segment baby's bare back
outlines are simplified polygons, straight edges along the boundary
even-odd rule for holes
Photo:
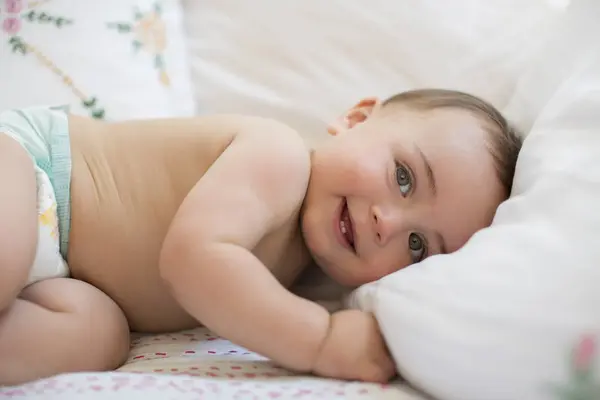
[[[109,295],[125,312],[133,331],[168,331],[188,328],[199,324],[179,307],[160,277],[158,265],[162,243],[172,219],[186,195],[227,147],[235,135],[232,118],[138,121],[107,124],[71,116],[70,125],[73,162],[71,192],[71,226],[68,257],[68,263],[73,277],[89,282]],[[274,232],[257,246],[255,253],[280,280],[292,281],[306,259],[302,256],[294,257],[289,251],[300,246],[295,216],[290,216],[290,224],[280,232]],[[283,269],[283,254],[288,254]]]

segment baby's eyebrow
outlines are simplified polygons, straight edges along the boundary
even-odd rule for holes
[[[425,155],[418,146],[414,145],[417,151],[421,157],[428,180],[428,183],[431,190],[434,196],[437,194],[436,187],[435,175],[434,174],[429,161]]]

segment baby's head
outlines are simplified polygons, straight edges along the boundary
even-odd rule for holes
[[[509,196],[517,158],[522,142],[517,133],[494,107],[479,98],[457,91],[428,89],[401,93],[383,102],[373,99],[365,99],[349,110],[327,129],[332,137],[313,151],[311,177],[303,209],[302,228],[306,243],[314,259],[331,277],[344,284],[354,286],[375,280],[432,255],[456,251],[477,231],[490,225],[498,205]]]

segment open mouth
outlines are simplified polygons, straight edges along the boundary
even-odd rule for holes
[[[346,246],[351,249],[355,252],[354,237],[354,230],[352,222],[349,214],[348,207],[346,199],[344,199],[341,207],[341,211],[339,219],[339,230],[344,241]]]

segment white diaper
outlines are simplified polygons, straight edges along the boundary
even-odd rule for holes
[[[38,226],[38,241],[35,259],[30,271],[27,283],[28,285],[41,280],[58,277],[67,277],[69,273],[68,267],[60,252],[60,235],[58,226],[57,205],[56,196],[48,175],[36,166],[37,198]]]

